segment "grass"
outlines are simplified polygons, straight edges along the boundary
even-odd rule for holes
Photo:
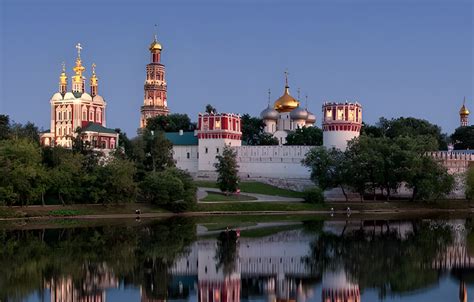
[[[222,193],[218,192],[213,192],[207,191],[208,195],[204,198],[200,200],[203,201],[244,201],[257,200],[257,198],[251,196],[239,194],[240,195],[226,195]]]
[[[240,203],[235,203],[229,202],[227,203],[218,203],[198,204],[196,207],[196,211],[204,212],[208,211],[212,212],[213,211],[217,212],[236,211],[250,212],[263,211],[285,211],[292,212],[290,211],[320,210],[324,210],[329,209],[327,205],[314,204],[282,202],[262,202]]]
[[[243,181],[245,182],[240,182],[239,186],[242,192],[249,193],[262,194],[276,196],[296,198],[302,198],[304,193],[295,191],[279,188],[271,185],[259,182],[253,181]],[[194,183],[199,187],[217,188],[217,184],[213,181],[207,181],[199,180]]]
[[[72,216],[85,215],[90,214],[90,211],[73,209],[59,209],[55,210],[51,210],[47,213],[50,215],[53,216]]]

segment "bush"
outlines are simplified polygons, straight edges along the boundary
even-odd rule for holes
[[[307,189],[303,192],[304,196],[304,201],[307,203],[317,204],[318,203],[324,203],[324,191],[318,187],[313,187],[308,189]]]
[[[180,212],[188,210],[193,207],[196,201],[196,188],[191,177],[187,172],[174,168],[169,168],[161,172],[151,172],[146,175],[140,186],[142,196],[144,200],[161,206],[174,212]]]
[[[465,187],[465,193],[466,199],[473,200],[474,198],[474,167],[470,167],[467,172],[466,176]]]

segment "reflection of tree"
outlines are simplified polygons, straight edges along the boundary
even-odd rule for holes
[[[97,282],[102,274],[112,273],[117,278],[123,280],[125,284],[142,285],[147,295],[158,298],[166,298],[166,294],[169,267],[177,257],[186,252],[186,248],[195,240],[195,226],[192,220],[181,218],[173,218],[168,220],[153,222],[143,227],[131,226],[118,227],[114,226],[108,226],[92,228],[77,228],[61,229],[0,231],[0,243],[2,247],[0,251],[0,301],[20,300],[37,289],[41,292],[47,282],[66,276],[72,279],[75,286],[82,289],[83,294],[96,291]]]
[[[452,241],[451,229],[445,225],[438,225],[434,228],[432,224],[425,222],[417,222],[413,224],[413,231],[402,238],[398,232],[388,229],[379,233],[361,228],[353,231],[347,231],[341,235],[336,235],[329,233],[323,233],[311,243],[311,253],[307,260],[314,273],[321,273],[325,270],[330,270],[342,266],[355,283],[358,283],[360,288],[378,288],[380,297],[385,297],[388,291],[395,293],[400,293],[425,287],[438,281],[438,272],[431,267],[434,260]]]
[[[237,255],[237,233],[234,231],[226,231],[220,233],[218,238],[216,254],[216,258],[218,267],[223,269],[224,275],[228,275],[234,272],[235,270]]]

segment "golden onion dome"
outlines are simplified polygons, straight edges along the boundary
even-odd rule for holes
[[[151,52],[160,51],[162,50],[162,46],[157,40],[157,38],[155,34],[154,40],[150,45],[149,49]]]
[[[299,102],[295,99],[289,94],[289,88],[287,85],[285,88],[284,94],[274,102],[274,109],[281,113],[282,112],[289,112],[291,111],[299,106]]]
[[[60,83],[61,85],[65,85],[67,84],[67,80],[68,78],[65,72],[63,71],[60,75]]]
[[[461,115],[469,115],[470,113],[469,111],[464,104],[463,105],[460,110],[459,113]]]
[[[94,62],[92,65],[92,75],[90,79],[90,85],[95,86],[99,85],[98,84],[98,77],[96,76],[95,69],[96,65]]]

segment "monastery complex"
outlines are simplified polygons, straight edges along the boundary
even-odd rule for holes
[[[287,72],[285,72],[285,84],[282,95],[272,103],[269,95],[268,106],[261,111],[260,117],[265,123],[264,131],[277,139],[279,144],[270,146],[248,146],[242,144],[242,134],[241,115],[233,113],[200,113],[197,117],[197,129],[193,132],[166,133],[166,137],[173,143],[173,152],[177,167],[186,170],[196,177],[215,178],[214,165],[217,157],[226,146],[230,146],[236,151],[240,174],[244,178],[291,179],[309,180],[310,171],[300,163],[312,146],[295,146],[285,145],[288,133],[302,127],[315,127],[317,123],[316,115],[308,110],[307,105],[302,105],[298,95],[297,99],[291,95]],[[59,89],[50,99],[51,129],[41,134],[42,145],[59,145],[71,149],[73,139],[79,134],[85,143],[93,148],[107,153],[118,146],[119,135],[115,130],[106,127],[106,101],[99,93],[99,80],[95,70],[96,65],[92,64],[92,72],[89,82],[89,92],[86,92],[85,68],[81,58],[81,44],[76,45],[77,55],[69,90],[65,64],[59,77]],[[363,119],[363,106],[358,102],[341,102],[327,101],[321,105],[321,127],[323,131],[323,147],[345,150],[348,141],[359,136]],[[138,123],[140,129],[145,128],[149,118],[169,114],[165,66],[161,63],[162,45],[155,36],[149,47],[150,62],[146,67],[143,102],[140,108],[140,119]],[[469,151],[459,151],[449,150],[433,152],[429,155],[443,162],[451,173],[464,172],[474,159],[474,155]],[[469,111],[464,103],[459,112],[461,126],[469,126]],[[77,134],[76,129],[82,129]]]

